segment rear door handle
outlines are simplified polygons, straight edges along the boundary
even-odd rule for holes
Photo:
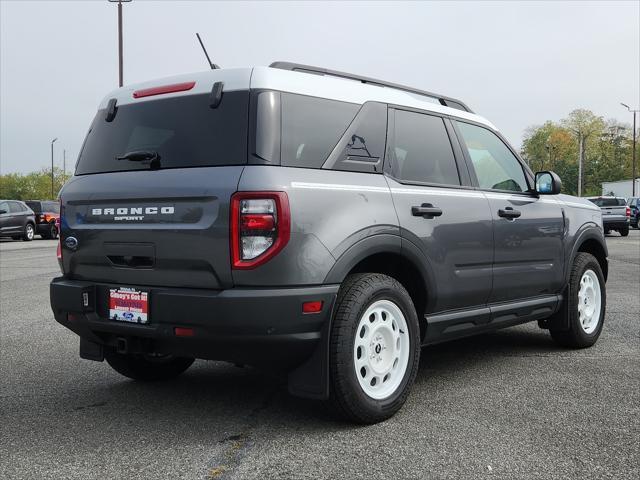
[[[430,203],[424,203],[420,206],[411,206],[412,216],[422,216],[423,218],[430,219],[442,215],[442,211],[439,207],[435,207]]]
[[[513,219],[517,218],[521,216],[521,212],[519,210],[515,210],[511,207],[506,207],[503,209],[499,209],[498,214],[501,217],[509,219]]]

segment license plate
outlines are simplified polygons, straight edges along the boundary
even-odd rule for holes
[[[147,324],[149,322],[148,307],[148,292],[139,290],[133,288],[122,287],[118,288],[111,288],[109,295],[109,318],[112,320],[133,323]]]

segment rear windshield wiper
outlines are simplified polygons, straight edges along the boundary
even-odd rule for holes
[[[118,160],[143,161],[148,161],[158,159],[159,161],[160,157],[156,151],[148,151],[144,150],[142,151],[134,151],[128,152],[123,155],[115,157]]]
[[[160,168],[160,155],[157,153],[159,152],[142,150],[143,151],[132,151],[116,157],[116,160],[126,160],[140,162],[150,162],[150,168]]]

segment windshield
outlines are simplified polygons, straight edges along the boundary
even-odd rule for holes
[[[127,104],[117,107],[115,118],[110,123],[105,120],[106,110],[99,110],[94,119],[77,163],[76,175],[108,172],[150,169],[150,162],[117,159],[133,152],[152,152],[159,156],[159,163],[154,164],[155,168],[171,168],[234,165],[247,163],[247,140],[249,97],[249,91],[224,92],[220,105],[214,109],[209,106],[209,95],[192,95]]]

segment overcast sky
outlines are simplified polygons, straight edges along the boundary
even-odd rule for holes
[[[135,0],[124,5],[125,84],[205,69],[207,64],[193,33],[201,33],[214,62],[224,67],[266,65],[276,60],[288,60],[357,73],[458,97],[495,124],[516,147],[520,146],[525,127],[562,118],[575,108],[587,108],[604,117],[630,122],[631,117],[618,102],[638,106],[640,99],[640,2],[514,2],[406,3],[358,2],[354,3],[158,1]],[[102,97],[117,86],[117,7],[106,0],[68,2],[0,1],[0,169],[3,173],[32,171],[50,165],[50,139],[57,137],[55,163],[62,166],[62,148],[67,150],[67,169],[72,169],[87,128]]]

